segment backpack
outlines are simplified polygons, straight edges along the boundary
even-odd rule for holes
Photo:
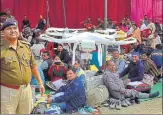
[[[100,105],[104,102],[109,98],[109,94],[108,90],[105,85],[100,85],[98,86],[97,86],[88,90],[86,93],[86,103],[88,106],[92,106],[93,107],[99,105]]]
[[[31,114],[44,114],[46,109],[47,109],[47,107],[46,102],[42,102],[38,103],[36,107],[35,106],[31,112]]]

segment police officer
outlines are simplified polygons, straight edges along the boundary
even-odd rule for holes
[[[0,56],[1,62],[1,69],[0,67],[1,74],[1,78],[0,82],[1,88],[1,114],[30,114],[30,112],[32,108],[32,94],[30,84],[32,74],[34,75],[37,80],[39,85],[40,93],[43,95],[45,91],[39,72],[37,68],[36,62],[27,42],[19,40],[18,39],[20,33],[19,32],[18,24],[16,20],[12,19],[8,19],[3,23],[2,27],[2,31],[4,35],[4,39],[1,39],[0,47],[1,49],[1,58]]]

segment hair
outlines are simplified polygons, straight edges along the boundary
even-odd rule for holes
[[[75,69],[73,67],[69,67],[67,70],[67,72],[71,70],[74,72],[72,73],[76,73]]]
[[[115,63],[111,60],[107,60],[106,62],[106,66],[110,65],[107,63],[111,62]]]
[[[6,8],[8,9],[5,9],[5,11],[9,11],[7,10],[11,11],[10,8]]]
[[[63,45],[62,44],[58,44],[58,46],[62,46],[63,48]]]
[[[49,51],[46,50],[41,53],[46,53],[49,57],[50,55]]]
[[[150,54],[146,51],[144,51],[140,54],[143,55],[149,56]]]
[[[137,28],[137,24],[136,23],[132,23],[133,26],[134,24]]]
[[[157,44],[156,47],[156,49],[158,49],[162,50],[163,46],[162,48],[162,44]]]
[[[5,16],[3,15],[7,16],[7,13],[5,12],[0,12],[0,16]]]
[[[116,51],[119,52],[118,49],[113,49],[112,53]]]
[[[77,61],[80,65],[81,61],[81,60],[77,58],[74,60]]]

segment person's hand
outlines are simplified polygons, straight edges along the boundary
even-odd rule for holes
[[[122,94],[126,94],[127,93],[126,90],[121,90],[120,93]]]
[[[49,97],[47,100],[48,105],[49,104],[52,103],[52,97]]]
[[[39,86],[39,90],[41,94],[41,96],[43,96],[45,92],[45,89],[43,84],[40,84]]]
[[[47,95],[48,99],[49,98],[53,96],[50,94]]]

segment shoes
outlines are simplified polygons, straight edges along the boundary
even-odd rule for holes
[[[116,110],[120,110],[121,108],[121,102],[122,101],[118,100],[116,102],[115,108]]]
[[[107,103],[103,104],[105,107],[109,107],[109,105],[110,104]]]
[[[121,106],[124,107],[128,107],[128,105],[125,100],[124,98],[121,102]]]
[[[130,101],[131,105],[134,105],[136,103],[135,100],[136,99],[131,99]]]
[[[160,92],[158,90],[157,92],[149,94],[149,98],[153,98],[159,96]]]
[[[109,103],[109,105],[110,109],[114,109],[116,104],[116,100],[112,98],[110,98]]]
[[[130,98],[126,98],[125,101],[125,103],[129,106],[131,106],[131,104],[129,100],[130,100]]]
[[[140,100],[137,98],[135,98],[135,102],[136,104],[140,104]]]

